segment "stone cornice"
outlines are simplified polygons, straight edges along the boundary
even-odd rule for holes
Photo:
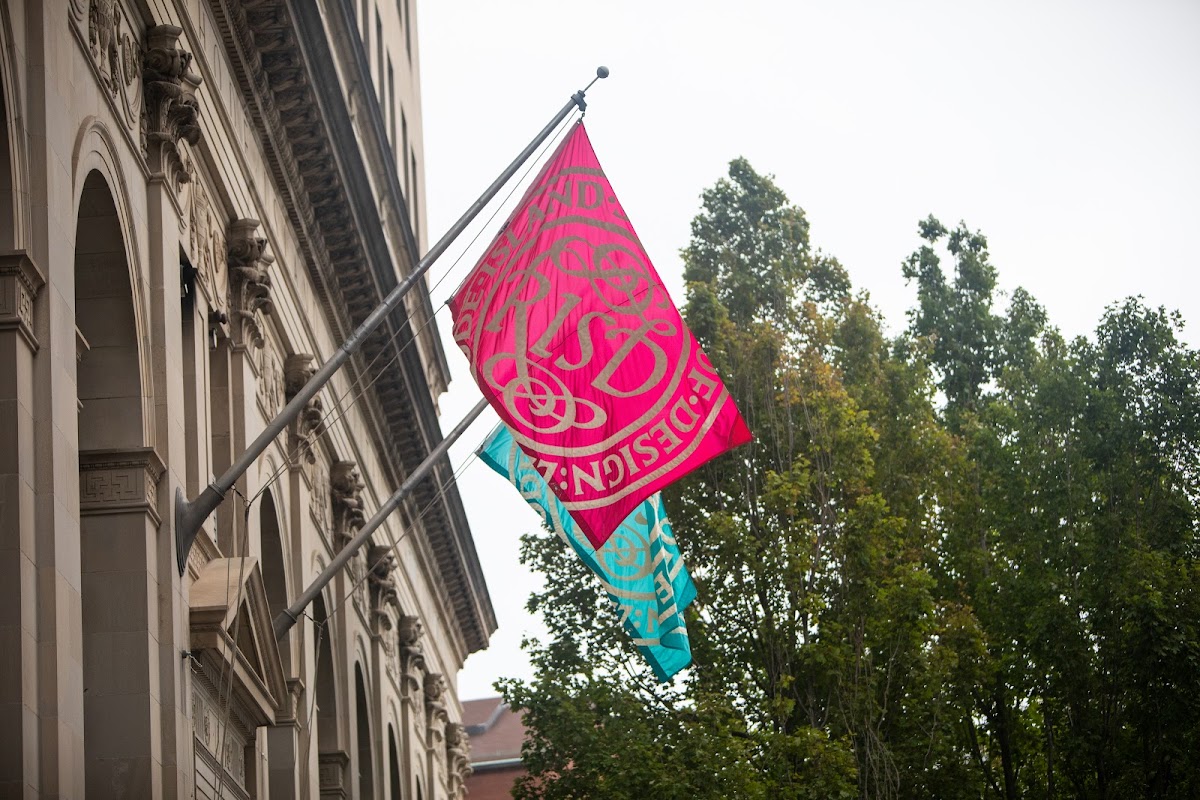
[[[341,334],[360,323],[398,282],[364,164],[342,87],[338,81],[321,12],[313,3],[280,3],[274,0],[210,0],[253,122],[258,128],[274,179],[306,256],[305,260],[330,324]],[[398,362],[399,368],[384,368],[372,391],[363,396],[368,416],[383,421],[392,442],[382,442],[377,454],[397,480],[414,469],[441,438],[437,415],[417,348],[406,346],[414,337],[403,305],[363,345],[359,364]],[[484,648],[496,622],[469,529],[447,462],[438,468],[438,477],[450,487],[442,494],[432,481],[423,481],[414,498],[416,508],[429,508],[421,522],[435,557],[440,580],[434,581],[444,603],[454,611],[458,637],[468,653]],[[415,243],[409,230],[405,246],[415,251]]]

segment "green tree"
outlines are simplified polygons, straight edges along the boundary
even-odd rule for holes
[[[933,245],[947,229],[931,217],[920,226],[927,243],[906,262],[905,274],[918,281],[918,308],[911,317],[911,333],[930,355],[945,401],[943,418],[960,459],[937,523],[942,530],[936,561],[940,596],[959,605],[977,634],[977,671],[945,686],[970,713],[964,739],[994,797],[1195,797],[1200,790],[1194,755],[1200,723],[1196,587],[1200,424],[1198,355],[1177,341],[1181,320],[1131,299],[1108,309],[1094,338],[1066,343],[1031,296],[1021,290],[1014,292],[1006,315],[992,315],[994,277],[983,237],[959,225],[949,245],[956,269],[954,285],[971,291],[948,292]],[[973,320],[980,334],[963,336],[963,317]]]
[[[1200,539],[1200,357],[1178,340],[1180,319],[1131,299],[1108,310],[1093,339],[1064,340],[1032,296],[1017,289],[1002,310],[985,237],[961,224],[952,231],[931,217],[920,223],[921,246],[902,266],[918,295],[908,331],[889,341],[867,297],[856,294],[837,259],[811,249],[807,220],[773,183],[739,158],[704,198],[683,257],[688,288],[686,320],[723,376],[755,435],[753,442],[699,469],[667,492],[667,508],[700,594],[688,615],[695,665],[669,685],[656,684],[585,568],[547,533],[526,536],[522,557],[548,577],[529,605],[547,619],[549,638],[527,643],[537,673],[531,682],[504,681],[505,697],[525,713],[527,776],[515,792],[520,798],[632,797],[743,798],[1192,798],[1200,796]]]

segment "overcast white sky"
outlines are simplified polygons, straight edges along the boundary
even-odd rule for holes
[[[729,161],[740,154],[775,180],[809,216],[813,245],[836,256],[898,331],[914,292],[902,279],[899,263],[918,246],[916,222],[932,212],[948,225],[962,220],[985,233],[1005,291],[1022,285],[1037,297],[1067,336],[1091,332],[1106,304],[1132,294],[1184,312],[1186,341],[1200,347],[1200,3],[1193,0],[1125,2],[631,2],[576,3],[546,0],[422,0],[418,3],[429,239],[434,242],[601,63],[613,73],[589,92],[588,129],[599,158],[659,272],[679,303],[683,302],[680,258],[702,190],[724,175]],[[517,561],[518,537],[539,520],[500,478],[475,461],[459,481],[500,627],[487,651],[471,656],[459,678],[460,698],[488,696],[497,677],[531,674],[518,642],[539,627],[522,609],[535,580]],[[441,407],[446,430],[480,397],[448,333],[448,312],[438,316],[455,380]],[[434,294],[438,303],[463,278],[495,231],[495,222]],[[470,430],[452,460],[460,466],[496,421],[490,414]],[[452,250],[429,274],[437,281],[460,251]]]

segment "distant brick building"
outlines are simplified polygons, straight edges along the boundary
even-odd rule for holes
[[[525,731],[520,714],[514,711],[499,697],[465,701],[463,705],[463,723],[470,738],[471,752],[470,761],[473,772],[466,780],[466,789],[471,800],[495,800],[511,797],[511,790],[517,778],[526,773],[521,758],[521,749]]]

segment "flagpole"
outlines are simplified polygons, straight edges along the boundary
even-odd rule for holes
[[[406,294],[486,205],[512,177],[523,164],[565,118],[576,108],[586,110],[585,93],[597,80],[608,77],[607,67],[599,67],[591,83],[571,96],[570,100],[537,135],[418,263],[411,273],[401,281],[318,370],[274,419],[264,429],[239,458],[218,478],[208,485],[195,500],[188,501],[181,487],[175,490],[175,528],[177,567],[181,576],[185,573],[188,554],[202,524],[223,500],[226,494],[253,463],[294,419],[340,367],[358,350],[362,343],[400,303]]]
[[[317,596],[390,514],[398,507],[417,485],[435,466],[474,421],[488,406],[486,399],[481,399],[477,404],[439,444],[364,525],[353,539],[344,546],[304,592],[286,609],[279,614],[272,623],[276,639],[281,641],[298,621],[305,609]]]

